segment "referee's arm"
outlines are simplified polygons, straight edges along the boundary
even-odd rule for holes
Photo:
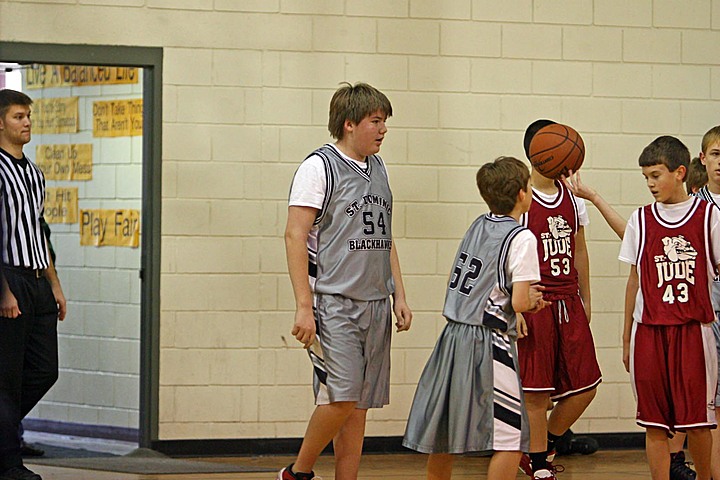
[[[67,306],[65,297],[51,256],[49,250],[47,243],[47,239],[45,239],[45,244],[49,265],[45,272],[45,276],[48,281],[49,282],[58,307],[58,320],[63,321],[66,315]]]
[[[21,313],[16,298],[10,289],[4,274],[3,275],[2,271],[6,265],[0,265],[0,316],[7,318],[17,318]]]

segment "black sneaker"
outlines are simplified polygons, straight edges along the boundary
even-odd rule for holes
[[[696,480],[696,472],[689,467],[693,463],[685,461],[685,456],[683,451],[681,451],[671,455],[670,472],[670,480]]]
[[[26,456],[37,457],[45,455],[45,451],[31,444],[29,444],[23,440],[20,448],[22,456]]]
[[[574,437],[573,433],[569,428],[562,436],[555,441],[555,449],[558,455],[567,455],[571,454],[571,443]]]
[[[19,466],[17,467],[13,467],[4,471],[0,473],[0,480],[42,480],[42,477],[28,469],[24,466]]]
[[[594,438],[586,436],[574,436],[570,443],[570,450],[569,448],[571,454],[577,454],[588,455],[594,453],[598,450],[599,446],[598,442]]]

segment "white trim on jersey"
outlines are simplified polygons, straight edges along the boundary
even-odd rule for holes
[[[565,191],[570,197],[573,205],[576,228],[575,234],[582,227],[589,225],[589,218],[584,200],[576,196],[566,187],[558,184],[558,193],[552,194],[547,194],[532,187],[533,200],[548,209],[553,209],[561,204]],[[528,212],[521,215],[520,223],[527,227],[527,223]]]
[[[693,197],[693,202],[684,215],[678,221],[673,221],[662,217],[661,213],[658,209],[658,202],[652,203],[651,209],[653,216],[662,227],[675,229],[683,226],[691,219],[695,212],[700,206],[702,202],[697,197]]]
[[[634,263],[638,278],[638,290],[635,299],[635,307],[633,313],[634,322],[641,323],[642,321],[642,313],[644,310],[644,295],[642,295],[642,286],[643,282],[642,277],[642,269],[639,268],[640,260],[644,252],[645,244],[645,240],[646,222],[642,207],[638,211],[638,234],[637,238],[638,244],[637,251],[637,255]]]

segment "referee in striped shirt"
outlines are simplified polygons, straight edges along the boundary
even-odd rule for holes
[[[40,223],[44,208],[45,183],[41,170],[24,155],[23,148],[31,139],[30,107],[33,101],[23,93],[4,88],[0,93],[0,388],[0,480],[41,480],[40,476],[26,468],[22,462],[18,432],[20,422],[54,384],[58,376],[57,321],[65,319],[66,301],[49,253],[45,236]]]

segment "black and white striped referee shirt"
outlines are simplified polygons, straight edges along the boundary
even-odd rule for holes
[[[20,159],[15,158],[0,147],[0,205],[1,257],[3,265],[36,269],[46,269],[49,265],[48,255],[43,232],[39,222],[44,210],[45,181],[41,169],[24,156]]]

